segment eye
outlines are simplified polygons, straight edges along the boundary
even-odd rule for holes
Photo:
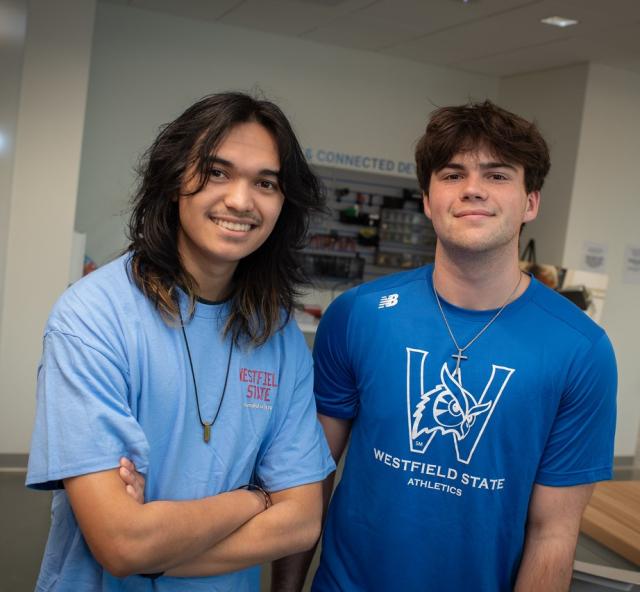
[[[446,180],[454,181],[459,180],[463,177],[460,173],[452,172],[454,173],[447,173],[443,175],[443,179]]]
[[[500,181],[505,181],[509,179],[505,174],[497,172],[496,172],[489,174],[489,178],[493,180]]]
[[[212,179],[222,179],[226,177],[226,173],[221,169],[217,168],[211,168],[209,171],[209,178]]]
[[[274,192],[279,190],[279,187],[277,183],[273,181],[265,179],[261,179],[263,180],[259,180],[257,184],[259,188],[268,192]]]
[[[460,415],[462,414],[462,410],[459,404],[454,400],[449,403],[449,412],[453,415]]]

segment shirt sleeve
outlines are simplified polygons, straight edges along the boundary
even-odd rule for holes
[[[148,461],[148,442],[141,427],[132,414],[127,397],[129,390],[128,375],[117,355],[107,349],[100,351],[77,336],[55,330],[45,333],[42,358],[38,371],[36,413],[27,478],[27,486],[38,489],[56,489],[62,487],[62,479],[117,467],[121,456],[131,457],[140,472],[146,473]]]
[[[604,332],[585,354],[574,361],[569,372],[569,385],[562,397],[537,473],[536,482],[543,485],[556,486],[569,486],[610,479],[612,475],[613,455],[616,415],[617,372],[615,356],[609,340]]]
[[[286,347],[296,351],[297,364],[288,403],[278,410],[278,417],[273,434],[264,452],[259,457],[256,469],[256,475],[263,486],[270,491],[276,491],[322,480],[336,469],[322,428],[318,421],[313,393],[313,368],[310,353],[301,333],[293,321],[288,329],[292,334],[292,339],[288,340]]]
[[[314,389],[318,412],[328,416],[343,419],[352,419],[357,415],[359,406],[359,393],[349,354],[347,341],[352,307],[355,299],[356,290],[351,290],[342,294],[332,302],[323,316],[316,334],[313,353],[315,378]]]

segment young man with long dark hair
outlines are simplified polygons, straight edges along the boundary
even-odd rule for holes
[[[130,244],[125,254],[72,286],[56,304],[45,329],[43,358],[38,373],[38,402],[27,480],[29,487],[54,490],[51,530],[38,583],[41,590],[258,590],[258,564],[312,546],[320,533],[321,483],[334,466],[314,410],[311,358],[302,335],[290,317],[302,275],[294,254],[302,243],[311,213],[322,206],[322,192],[283,113],[272,103],[235,92],[204,97],[162,130],[144,158],[129,228]],[[144,504],[137,503],[133,493],[140,481],[130,460],[146,479]]]
[[[416,150],[418,178],[424,194],[424,209],[438,235],[434,265],[386,277],[348,291],[333,302],[321,321],[314,348],[316,402],[335,461],[339,460],[351,435],[343,476],[329,505],[320,565],[314,581],[313,591],[560,592],[568,591],[581,515],[596,481],[611,478],[615,419],[616,369],[613,351],[605,332],[573,304],[519,270],[518,242],[521,225],[536,218],[540,201],[540,191],[550,166],[548,147],[535,125],[489,102],[435,110]],[[291,557],[280,590],[299,590],[304,561]],[[326,482],[327,500],[334,479]]]

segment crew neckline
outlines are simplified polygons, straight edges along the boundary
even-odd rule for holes
[[[197,297],[196,300],[197,302],[207,306],[218,305],[224,304],[230,300],[230,297],[225,298],[225,299],[213,301],[201,297]]]
[[[485,320],[496,314],[500,307],[483,310],[466,309],[458,306],[447,301],[439,292],[438,296],[443,308],[448,313],[463,318],[479,321]],[[521,295],[506,306],[502,314],[504,315],[512,311],[518,310],[530,300],[537,289],[539,282],[532,275],[528,274],[530,278],[530,282],[526,289]],[[437,306],[434,294],[433,276],[434,268],[432,264],[430,270],[427,274],[426,281],[429,293],[435,305]]]
[[[231,298],[219,301],[211,301],[196,296],[195,307],[193,314],[194,317],[203,318],[225,317],[228,314],[230,305]],[[189,306],[189,300],[185,292],[180,288],[178,288],[179,298],[179,305],[185,322],[190,315]]]

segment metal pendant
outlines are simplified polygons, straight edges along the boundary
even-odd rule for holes
[[[463,355],[463,349],[458,348],[458,353],[456,354],[452,354],[451,358],[452,357],[456,360],[456,364],[454,372],[453,376],[454,375],[455,376],[459,373],[460,369],[460,364],[462,360],[468,360],[467,356]]]
[[[211,433],[211,424],[207,423],[206,423],[204,424],[203,425],[203,434],[204,442],[207,443],[209,442]]]

